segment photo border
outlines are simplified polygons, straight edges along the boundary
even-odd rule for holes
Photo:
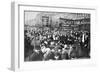
[[[69,9],[67,8],[72,9],[70,8],[74,9],[78,10],[76,9],[81,10],[79,9],[84,10],[89,10],[93,11],[93,15],[94,19],[92,22],[93,22],[93,26],[92,24],[90,25],[91,29],[90,30],[93,34],[91,34],[91,40],[89,41],[94,40],[92,39],[94,35],[95,37],[95,33],[94,33],[95,31],[96,17],[96,8],[94,7],[87,7],[89,6],[85,7],[80,6],[80,8],[76,6],[71,5],[69,6],[64,7],[54,6],[46,6],[38,5],[34,5],[30,3],[29,4],[27,3],[28,4],[23,3],[13,2],[12,5],[12,15],[13,15],[11,19],[12,21],[12,28],[11,26],[12,30],[12,44],[11,55],[12,53],[11,62],[11,69],[15,71],[24,70],[29,69],[27,70],[32,69],[41,69],[37,67],[38,68],[34,68],[34,66],[33,68],[34,64],[43,65],[45,64],[46,65],[50,64],[49,65],[49,66],[54,68],[56,66],[55,64],[55,62],[60,63],[60,61],[58,61],[52,62],[54,61],[46,62],[42,62],[42,64],[38,62],[34,62],[33,64],[33,67],[32,64],[30,64],[31,66],[29,66],[23,67],[21,63],[20,44],[21,43],[20,40],[20,33],[21,35],[20,30],[21,32],[20,28],[21,30],[20,25],[20,13],[19,15],[20,11],[20,6],[23,6],[28,7],[26,6],[31,7],[29,6],[37,7],[52,8],[62,8]],[[81,61],[79,60],[71,60],[71,64],[70,65],[70,61],[69,59],[67,62],[65,61],[62,62],[63,64],[57,65],[58,66],[63,67],[82,66],[82,65],[76,63]],[[82,64],[87,66],[88,65],[95,65],[96,61],[96,60],[94,57],[93,60],[85,60],[84,58],[84,63]],[[69,63],[68,66],[64,65],[65,64],[63,63]],[[73,62],[77,64],[71,65],[72,63],[73,64]],[[94,55],[96,58],[96,54]],[[94,53],[96,53],[96,50],[95,51]],[[81,62],[83,60],[82,58]],[[92,63],[89,63],[90,61]],[[28,65],[30,63],[26,64]],[[46,68],[48,66],[44,67]],[[61,12],[63,12],[62,10]],[[88,63],[86,63],[87,61]],[[91,44],[92,46],[92,43]]]

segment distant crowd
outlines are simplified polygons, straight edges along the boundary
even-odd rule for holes
[[[42,61],[46,60],[44,61],[49,60],[62,60],[75,59],[86,58],[90,58],[90,32],[88,31],[76,31],[70,30],[72,31],[66,32],[62,31],[62,32],[58,29],[54,28],[56,29],[49,29],[49,28],[46,30],[35,27],[36,28],[38,29],[29,30],[29,29],[24,30],[24,60],[27,61]]]

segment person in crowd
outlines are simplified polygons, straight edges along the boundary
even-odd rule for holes
[[[53,54],[50,48],[46,47],[47,46],[43,46],[42,45],[41,50],[43,53],[43,60],[49,60],[54,59]]]
[[[67,44],[66,45],[65,43],[64,48],[62,48],[62,53],[61,58],[64,59],[69,59],[69,55],[68,50],[69,48]]]

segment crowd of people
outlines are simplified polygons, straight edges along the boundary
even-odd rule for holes
[[[63,31],[61,31],[58,27],[58,29],[56,28],[52,29],[48,27],[38,28],[40,27],[34,27],[32,30],[28,29],[24,30],[24,41],[25,47],[24,45],[25,50],[24,48],[24,53],[25,61],[36,61],[57,60],[64,60],[75,59],[86,58],[90,58],[90,35],[89,31],[81,30],[82,31],[77,31],[71,30],[67,32]]]

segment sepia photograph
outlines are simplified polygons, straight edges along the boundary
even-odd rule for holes
[[[70,60],[75,59],[89,59],[91,57],[90,54],[90,49],[91,51],[90,44],[91,46],[90,41],[91,40],[90,33],[90,25],[91,15],[87,13],[78,13],[60,12],[54,12],[36,11],[26,11],[28,10],[24,11],[24,60],[25,62],[30,61],[41,61],[58,60]]]

